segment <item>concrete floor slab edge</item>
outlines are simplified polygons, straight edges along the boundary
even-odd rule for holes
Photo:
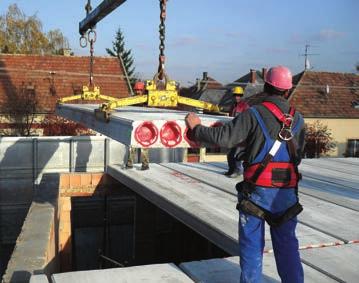
[[[237,239],[230,239],[227,237],[220,231],[204,223],[198,219],[193,215],[191,215],[186,211],[170,203],[160,196],[153,193],[140,183],[124,174],[122,174],[117,170],[115,166],[109,166],[107,172],[110,175],[122,183],[131,188],[137,193],[165,211],[209,240],[227,252],[232,255],[238,255],[238,243]]]

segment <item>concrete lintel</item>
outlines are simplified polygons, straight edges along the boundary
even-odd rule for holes
[[[68,119],[82,124],[100,133],[110,137],[124,144],[139,148],[147,147],[152,148],[186,148],[198,146],[198,144],[194,145],[189,139],[187,134],[187,129],[184,119],[188,112],[168,109],[164,109],[140,107],[133,107],[129,106],[115,109],[111,114],[108,122],[96,118],[94,112],[100,106],[92,104],[61,104],[56,106],[56,114]],[[210,126],[215,126],[229,122],[233,118],[222,116],[199,114],[203,125]],[[154,138],[149,141],[141,142],[139,136],[147,134]],[[140,130],[144,125],[149,128],[141,132]],[[203,144],[200,146],[207,146]]]

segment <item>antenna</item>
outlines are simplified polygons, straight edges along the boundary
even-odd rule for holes
[[[308,56],[312,56],[319,55],[321,54],[308,53],[309,51],[309,47],[313,47],[312,45],[306,44],[305,47],[305,53],[303,54],[299,54],[299,56],[303,56],[305,57],[305,61],[304,70],[312,69],[310,65],[310,63],[308,57]]]

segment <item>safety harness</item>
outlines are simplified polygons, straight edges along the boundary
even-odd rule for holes
[[[279,189],[294,188],[297,196],[298,192],[298,183],[301,177],[298,171],[298,160],[296,150],[297,147],[293,138],[293,126],[295,109],[291,107],[288,113],[283,113],[279,107],[273,103],[269,102],[263,102],[262,105],[266,107],[276,118],[282,125],[277,138],[269,151],[260,163],[251,164],[245,168],[244,175],[244,181],[236,185],[237,190],[242,193],[243,197],[241,201],[237,204],[237,209],[265,220],[271,226],[278,226],[299,214],[303,209],[301,205],[298,201],[292,206],[287,209],[281,216],[276,217],[270,212],[262,208],[253,202],[250,198],[251,194],[255,191],[257,186],[268,188],[277,188]],[[289,156],[289,162],[275,162],[273,159],[279,150],[285,150],[285,147],[280,148],[284,141],[287,145]]]

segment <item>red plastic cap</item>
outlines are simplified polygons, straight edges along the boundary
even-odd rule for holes
[[[265,80],[265,82],[281,90],[288,90],[292,88],[292,76],[291,72],[287,67],[281,66],[278,66],[270,68],[266,75]]]
[[[134,86],[134,90],[136,91],[137,90],[144,90],[145,88],[145,84],[143,82],[139,81],[140,82],[136,82]]]
[[[162,144],[167,147],[173,147],[179,144],[182,140],[182,135],[181,128],[176,122],[172,121],[167,121],[162,127],[160,131],[160,139]]]
[[[135,140],[140,144],[145,147],[147,147],[153,144],[157,141],[158,137],[158,130],[156,126],[151,122],[149,121],[145,121],[136,128],[135,133]]]

